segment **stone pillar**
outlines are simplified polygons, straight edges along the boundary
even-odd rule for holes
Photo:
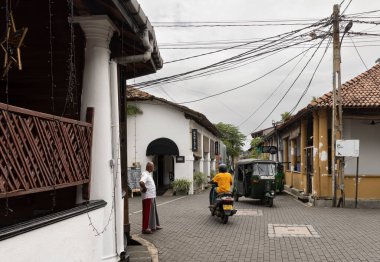
[[[112,150],[111,113],[110,74],[109,70],[110,54],[109,46],[110,40],[116,28],[107,16],[89,16],[87,17],[75,17],[73,21],[79,23],[85,34],[86,39],[85,58],[85,63],[83,77],[83,84],[81,100],[81,120],[85,119],[86,111],[88,107],[94,107],[94,123],[91,160],[91,199],[102,199],[107,202],[102,225],[95,225],[99,231],[103,231],[104,227],[107,227],[103,234],[103,259],[111,259],[116,261],[117,255],[115,251],[116,247],[114,216],[113,202],[114,188],[113,182],[114,174],[109,161],[113,159]]]
[[[301,155],[300,170],[302,179],[303,187],[303,191],[306,192],[307,192],[307,185],[306,159],[306,153],[307,135],[307,119],[303,118],[302,120],[301,118],[301,127],[300,134],[301,132],[300,145]]]
[[[318,111],[314,111],[313,114],[313,176],[312,180],[313,180],[312,184],[313,186],[312,191],[314,196],[317,198],[321,195],[320,181],[319,162],[319,120]]]
[[[319,112],[319,140],[318,151],[319,161],[320,181],[321,193],[321,197],[324,197],[329,196],[330,188],[329,180],[328,161],[328,139],[327,116],[327,110],[325,109],[320,109]]]

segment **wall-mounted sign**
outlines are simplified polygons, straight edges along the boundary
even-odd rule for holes
[[[277,153],[277,147],[275,146],[262,146],[261,149],[262,153],[266,153],[275,154]]]
[[[217,140],[215,143],[215,155],[219,155],[219,143]]]
[[[336,143],[336,156],[355,157],[359,157],[359,140],[337,140]]]
[[[192,129],[192,151],[197,151],[198,149],[198,134],[197,129]]]
[[[185,161],[185,156],[176,156],[176,163],[184,163]]]

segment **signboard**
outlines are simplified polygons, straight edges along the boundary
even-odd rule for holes
[[[261,149],[262,153],[266,153],[275,154],[277,153],[277,147],[275,146],[262,146]]]
[[[215,143],[215,155],[219,155],[219,143],[217,140]]]
[[[341,157],[339,156],[350,157],[359,157],[359,140],[337,140],[336,143],[336,156]]]
[[[185,156],[176,156],[176,163],[184,163],[185,161]]]
[[[128,168],[128,185],[130,189],[139,189],[140,187],[139,183],[141,176],[141,168]]]
[[[197,151],[198,149],[198,140],[197,129],[192,129],[192,151]]]

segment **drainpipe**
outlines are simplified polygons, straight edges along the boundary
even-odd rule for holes
[[[126,65],[130,63],[144,62],[144,63],[150,60],[153,50],[153,41],[149,39],[149,32],[146,28],[143,33],[142,41],[143,45],[146,49],[145,53],[144,54],[128,56],[118,57],[114,60],[119,64],[124,65]]]

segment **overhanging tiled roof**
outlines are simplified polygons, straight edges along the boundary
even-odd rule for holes
[[[342,85],[342,106],[346,108],[362,108],[364,107],[369,108],[380,107],[380,64],[376,64],[375,66],[363,73],[348,81]],[[311,102],[308,106],[308,108],[327,107],[332,107],[332,91],[325,94],[319,98],[315,101]]]
[[[186,117],[187,117],[194,120],[195,121],[199,124],[203,126],[217,137],[220,137],[220,134],[216,127],[208,120],[206,116],[200,113],[189,108],[169,101],[165,99],[154,96],[148,93],[132,87],[127,87],[127,100],[130,101],[140,101],[155,100],[165,104],[167,104],[175,108],[180,111],[184,112]]]

